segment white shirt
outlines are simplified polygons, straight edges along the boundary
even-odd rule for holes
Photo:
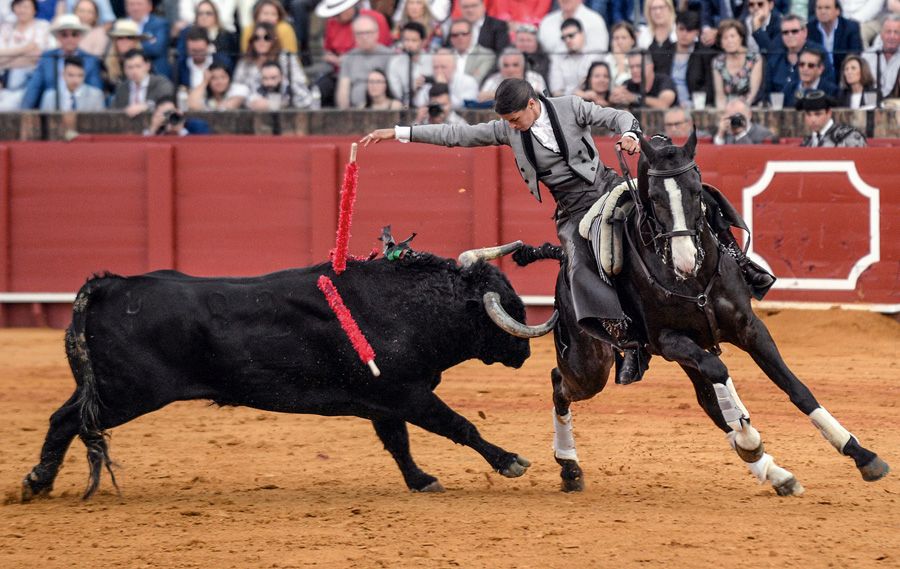
[[[584,53],[605,53],[609,46],[609,37],[606,24],[602,16],[582,4],[575,11],[574,16],[582,25],[585,40]],[[539,25],[539,41],[545,52],[549,54],[563,54],[568,51],[561,37],[561,26],[563,19],[560,9],[546,15]]]
[[[541,145],[559,155],[560,151],[558,143],[552,129],[552,127],[546,107],[543,103],[538,103],[541,107],[541,112],[539,116],[532,125],[530,129],[531,133],[538,141]]]
[[[564,55],[551,55],[549,86],[553,96],[570,95],[585,82],[588,70],[594,61],[602,61],[602,55],[585,53],[568,53]]]
[[[816,147],[824,140],[825,136],[829,129],[831,129],[834,124],[833,119],[830,119],[821,130],[813,133],[812,134],[811,146]]]
[[[213,62],[213,57],[210,53],[201,65],[197,65],[191,57],[187,58],[186,63],[189,73],[189,84],[191,88],[195,87],[203,82],[204,73]]]

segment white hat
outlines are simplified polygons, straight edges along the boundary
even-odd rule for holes
[[[68,30],[83,33],[89,32],[89,28],[81,23],[80,19],[74,14],[63,14],[56,17],[50,27],[51,33],[55,33]]]
[[[130,19],[117,19],[107,35],[113,38],[118,38],[122,37],[127,38],[136,38],[142,40],[150,40],[153,36],[149,34],[142,34],[139,30],[137,23]]]
[[[321,18],[328,18],[339,14],[344,11],[353,7],[360,1],[358,0],[322,0],[318,5],[316,9],[316,15]]]

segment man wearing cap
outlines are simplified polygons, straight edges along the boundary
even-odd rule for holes
[[[61,47],[43,52],[33,74],[27,84],[21,105],[21,109],[37,109],[45,91],[55,89],[59,93],[66,92],[66,83],[64,77],[64,61],[66,57],[76,56],[82,59],[86,84],[99,88],[103,86],[100,71],[100,63],[97,58],[79,49],[78,45],[88,28],[82,24],[75,14],[64,14],[57,17],[51,26],[51,31]]]
[[[852,126],[836,123],[833,118],[832,108],[835,102],[824,92],[816,90],[805,94],[796,104],[796,108],[804,113],[804,121],[809,134],[802,140],[801,147],[867,147],[866,138],[861,132]]]

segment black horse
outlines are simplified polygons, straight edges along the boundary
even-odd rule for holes
[[[818,403],[810,391],[787,367],[765,325],[752,312],[749,291],[737,261],[718,240],[708,224],[700,172],[695,163],[696,138],[693,134],[682,148],[665,139],[642,140],[637,187],[629,187],[636,207],[626,223],[622,268],[615,280],[624,307],[646,342],[646,349],[680,365],[693,383],[698,402],[715,424],[727,434],[730,444],[761,482],[769,481],[779,495],[801,495],[804,489],[791,473],[777,465],[764,448],[758,431],[750,424],[749,413],[738,396],[728,370],[719,357],[718,343],[728,342],[748,352],[762,370],[812,422],[841,454],[852,457],[866,482],[877,480],[888,474],[889,466],[874,453],[868,450]],[[560,270],[556,285],[556,305],[560,315],[554,331],[558,366],[551,372],[554,409],[554,447],[556,460],[560,465],[563,491],[577,491],[583,489],[583,474],[579,465],[572,430],[571,402],[592,398],[604,388],[617,355],[610,346],[580,331],[571,302],[565,270]],[[522,265],[540,258],[556,258],[565,263],[559,247],[546,246],[518,251],[515,258]]]

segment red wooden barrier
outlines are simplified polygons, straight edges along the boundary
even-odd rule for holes
[[[350,138],[199,137],[192,139],[99,137],[68,143],[13,143],[0,146],[0,288],[5,292],[74,292],[92,272],[107,270],[125,275],[168,267],[199,275],[250,275],[323,261],[333,245],[341,170],[348,158]],[[780,146],[716,147],[702,144],[697,156],[705,180],[721,188],[754,225],[753,252],[779,275],[779,287],[766,299],[871,304],[886,311],[900,311],[900,243],[896,238],[900,216],[900,190],[895,181],[900,148],[880,147],[858,150],[805,149]],[[446,149],[414,144],[383,143],[360,151],[360,182],[350,253],[365,254],[380,243],[375,240],[384,224],[392,224],[395,237],[419,232],[413,247],[452,257],[464,249],[519,239],[535,244],[555,240],[552,198],[545,192],[543,205],[534,201],[520,179],[508,148]],[[521,269],[507,261],[502,264],[521,295],[552,295],[556,267],[548,262]],[[5,304],[1,315],[8,326],[35,323],[30,305]],[[68,306],[53,306],[44,314],[52,326],[65,326],[69,320]],[[599,139],[603,162],[614,165],[613,139]]]

